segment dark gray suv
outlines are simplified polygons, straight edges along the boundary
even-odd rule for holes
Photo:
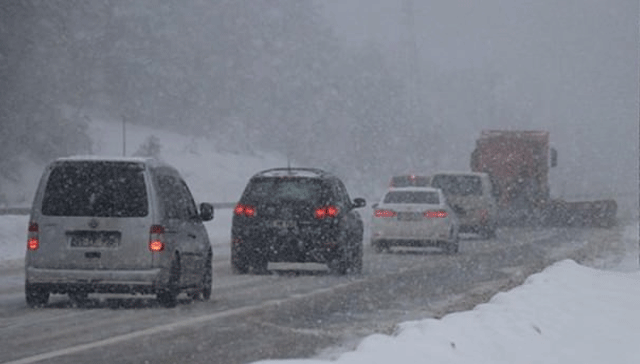
[[[360,273],[362,269],[363,241],[363,223],[360,215],[355,209],[364,207],[366,203],[362,197],[351,200],[342,181],[334,175],[319,169],[301,168],[277,168],[263,171],[256,174],[251,178],[234,210],[231,234],[231,268],[237,273],[266,272],[270,262],[323,263],[337,274]]]

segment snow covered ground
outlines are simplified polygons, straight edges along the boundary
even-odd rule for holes
[[[487,303],[479,305],[473,310],[450,314],[440,319],[430,319],[401,323],[393,336],[375,334],[364,339],[354,351],[340,354],[336,357],[322,357],[318,359],[292,360],[272,360],[255,362],[262,364],[317,364],[322,363],[359,364],[390,363],[459,363],[463,364],[500,363],[595,363],[638,363],[640,351],[636,345],[640,329],[640,272],[638,268],[638,225],[631,225],[625,228],[624,238],[627,248],[627,255],[618,265],[599,269],[582,266],[570,260],[561,261],[539,273],[531,276],[521,285],[507,292],[497,294]]]

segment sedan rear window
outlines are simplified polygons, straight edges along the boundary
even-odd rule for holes
[[[439,197],[437,192],[417,191],[393,191],[386,194],[383,203],[397,203],[420,204],[439,204]]]
[[[103,217],[143,217],[148,215],[148,205],[146,188],[142,166],[136,163],[122,162],[66,162],[55,167],[51,172],[45,189],[42,206],[42,214],[52,216],[80,216]]]

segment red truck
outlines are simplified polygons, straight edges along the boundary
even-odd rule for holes
[[[551,199],[548,179],[550,167],[557,166],[557,152],[549,146],[549,131],[523,131],[483,130],[476,142],[476,147],[471,156],[471,170],[475,172],[484,172],[490,175],[500,209],[500,218],[503,223],[512,223],[533,222],[548,225],[610,226],[614,224],[617,207],[615,200],[571,202]]]

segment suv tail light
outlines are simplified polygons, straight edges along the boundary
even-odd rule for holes
[[[39,247],[39,227],[37,223],[33,221],[29,223],[28,230],[28,234],[27,249],[31,251],[36,251]]]
[[[339,212],[339,210],[336,206],[330,205],[329,206],[317,208],[314,212],[314,217],[318,219],[322,219],[325,217],[329,217],[333,218],[337,216]]]
[[[243,215],[249,217],[254,217],[256,214],[256,208],[253,206],[249,205],[237,204],[235,208],[234,207],[234,212],[237,216],[241,216]]]
[[[448,215],[446,211],[444,210],[430,210],[424,212],[424,216],[428,218],[446,218]]]
[[[152,225],[150,229],[150,235],[148,247],[151,252],[158,252],[163,251],[165,246],[163,241],[165,229],[162,225]]]
[[[393,217],[397,216],[397,213],[396,212],[392,210],[388,210],[378,209],[377,211],[376,209],[374,216],[384,218]]]

